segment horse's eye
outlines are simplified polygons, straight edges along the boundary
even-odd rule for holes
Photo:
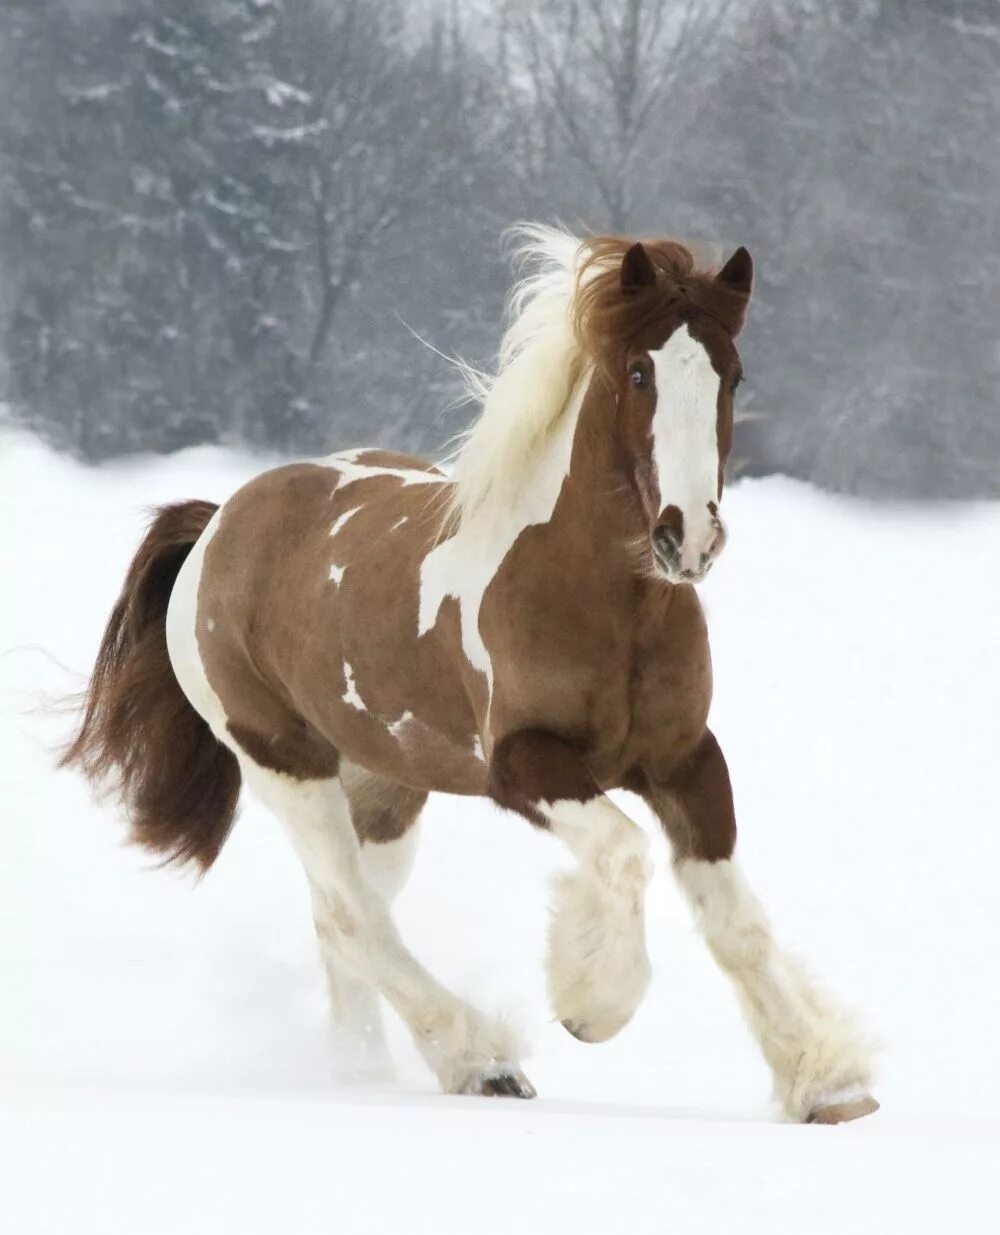
[[[648,384],[648,379],[645,370],[638,365],[630,369],[629,376],[632,385],[637,388],[645,388]]]

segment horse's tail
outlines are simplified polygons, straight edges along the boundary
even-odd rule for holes
[[[218,508],[210,502],[190,501],[159,508],[129,567],[121,594],[109,619],[83,703],[79,730],[60,758],[60,766],[77,765],[93,783],[113,779],[128,813],[134,840],[176,862],[194,861],[205,871],[217,857],[234,820],[241,779],[236,758],[216,737],[182,692],[169,660],[166,637],[166,614],[171,591],[184,560]]]

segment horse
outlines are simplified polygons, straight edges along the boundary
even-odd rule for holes
[[[574,865],[555,882],[546,964],[548,994],[557,1019],[580,1041],[602,1043],[627,1025],[649,986],[643,903],[651,872],[648,837],[608,793],[628,789],[648,802],[671,844],[673,870],[711,954],[730,979],[774,1081],[775,1095],[791,1121],[837,1123],[873,1113],[871,1045],[851,1014],[780,947],[735,858],[736,824],[727,762],[707,722],[713,690],[709,642],[697,588],[727,544],[720,506],[742,366],[736,344],[752,294],[753,260],[742,246],[718,269],[704,267],[677,241],[590,236],[529,224],[518,232],[524,274],[513,290],[495,374],[463,370],[480,410],[446,467],[373,446],[280,466],[257,476],[221,506],[193,500],[159,508],[134,558],[102,640],[77,731],[62,760],[117,788],[136,840],[172,861],[211,866],[229,834],[242,784],[278,818],[302,862],[340,1046],[354,1043],[358,1067],[378,1074],[387,1062],[380,997],[398,1013],[444,1092],[534,1097],[513,1029],[448,991],[406,948],[390,909],[412,866],[421,810],[431,790],[485,797],[565,842]]]

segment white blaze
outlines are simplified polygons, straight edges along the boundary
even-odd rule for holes
[[[718,465],[717,412],[720,380],[703,345],[693,338],[685,324],[675,331],[663,347],[650,353],[654,366],[657,402],[653,423],[653,459],[658,479],[661,509],[673,504],[683,513],[684,525],[683,568],[698,569],[702,552],[707,551],[717,535],[708,503],[718,501]]]

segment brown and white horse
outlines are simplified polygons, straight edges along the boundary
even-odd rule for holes
[[[537,227],[522,229],[523,254],[533,270],[516,288],[495,377],[468,374],[483,407],[447,474],[419,459],[369,448],[268,470],[219,507],[195,500],[161,509],[138,551],[105,634],[78,734],[65,757],[94,777],[115,776],[139,841],[172,858],[210,866],[229,833],[242,781],[279,818],[304,864],[337,1026],[375,1068],[383,1061],[379,995],[398,1012],[445,1091],[533,1096],[507,1027],[447,991],[407,950],[392,920],[389,904],[409,873],[420,811],[430,790],[488,797],[565,841],[577,864],[556,888],[547,964],[550,1001],[568,1031],[584,1041],[605,1041],[628,1023],[648,987],[643,905],[650,869],[645,834],[606,794],[619,786],[643,795],[672,842],[675,873],[714,957],[732,980],[790,1118],[834,1123],[874,1111],[868,1045],[848,1015],[774,942],[765,914],[734,862],[736,831],[728,768],[707,722],[713,682],[705,623],[695,588],[725,545],[719,506],[741,366],[735,343],[751,293],[752,262],[742,247],[713,275],[677,243],[588,238]]]

